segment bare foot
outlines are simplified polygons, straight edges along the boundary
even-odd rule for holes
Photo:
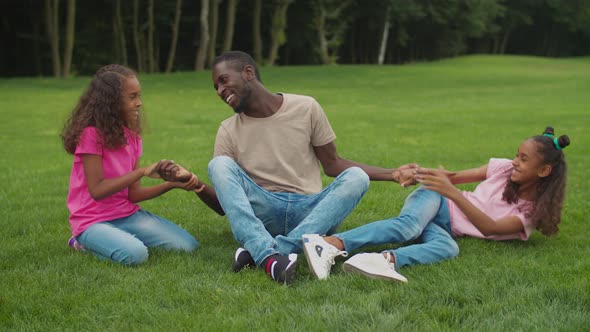
[[[395,257],[392,253],[388,252],[382,252],[382,254],[388,263],[395,263]]]
[[[323,240],[337,248],[339,250],[344,250],[344,243],[338,238],[334,236],[327,236],[323,238]]]

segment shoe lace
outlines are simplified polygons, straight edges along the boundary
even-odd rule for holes
[[[335,258],[338,256],[348,257],[348,252],[346,251],[341,251],[333,247],[328,247],[328,258],[326,262],[331,265],[335,265]]]

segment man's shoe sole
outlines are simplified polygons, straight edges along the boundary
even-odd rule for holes
[[[343,265],[343,270],[348,273],[356,273],[372,279],[381,280],[400,282],[403,283],[408,281],[406,281],[400,280],[392,277],[379,274],[373,274],[359,268],[351,264],[347,264],[346,261]]]
[[[286,285],[292,284],[298,264],[298,262],[296,258],[295,260],[291,262],[283,272],[281,272],[281,276],[285,282],[282,282]]]

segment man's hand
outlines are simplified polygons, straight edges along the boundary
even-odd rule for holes
[[[408,164],[400,166],[396,170],[392,172],[392,176],[394,180],[399,183],[402,187],[406,187],[417,183],[416,176],[416,172],[419,168],[418,164],[412,163],[414,164]]]
[[[160,177],[166,181],[173,182],[188,182],[193,178],[194,174],[177,164],[172,160],[161,160],[157,165],[155,169],[157,173]]]

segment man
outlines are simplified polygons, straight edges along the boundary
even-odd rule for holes
[[[305,242],[307,260],[314,274],[321,279],[325,279],[336,256],[347,254],[324,242],[320,236],[306,237],[305,234],[331,234],[357,204],[368,189],[369,180],[410,181],[416,165],[406,165],[398,169],[388,169],[365,165],[338,156],[334,142],[336,137],[320,105],[311,97],[282,93],[270,93],[262,83],[257,65],[248,54],[236,51],[222,53],[214,61],[212,71],[213,86],[220,98],[234,110],[236,114],[222,122],[218,130],[214,150],[214,157],[209,164],[208,171],[218,199],[229,220],[235,239],[241,244],[234,256],[233,268],[236,272],[247,266],[261,266],[273,280],[287,284],[292,281],[297,262],[297,256]],[[322,190],[320,163],[326,175],[337,178]]]

